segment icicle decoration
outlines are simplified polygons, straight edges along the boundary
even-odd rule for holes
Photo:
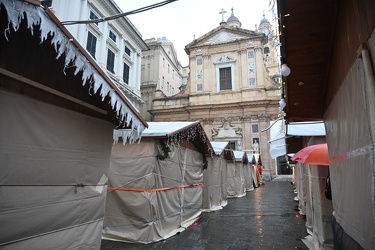
[[[0,0],[0,8],[4,5],[8,16],[8,27],[4,32],[5,38],[8,39],[7,35],[10,31],[10,26],[17,32],[23,19],[25,13],[27,21],[27,27],[33,36],[35,26],[39,24],[41,33],[40,38],[40,43],[45,42],[49,33],[52,37],[51,45],[54,47],[57,54],[55,59],[58,59],[64,53],[66,57],[64,70],[72,65],[76,68],[74,74],[76,75],[82,71],[82,83],[83,87],[87,83],[91,76],[92,78],[91,84],[95,93],[101,88],[100,95],[103,101],[108,94],[110,98],[111,107],[116,111],[117,117],[119,117],[120,123],[132,124],[131,132],[126,132],[124,139],[128,140],[132,143],[138,139],[139,141],[145,127],[129,107],[117,93],[112,88],[81,52],[76,47],[70,40],[57,26],[44,11],[42,7],[30,4],[17,0]],[[131,103],[126,96],[124,96],[130,104]]]

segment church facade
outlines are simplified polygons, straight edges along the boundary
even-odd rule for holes
[[[187,84],[181,92],[172,96],[153,99],[153,109],[149,110],[155,121],[201,121],[205,131],[212,141],[229,141],[232,149],[245,151],[251,154],[260,154],[265,172],[275,173],[276,161],[269,156],[269,128],[273,121],[279,118],[281,111],[279,107],[280,89],[277,47],[277,38],[269,21],[265,17],[261,22],[258,29],[254,31],[241,28],[241,23],[238,18],[234,16],[232,8],[232,14],[226,22],[223,19],[219,26],[185,46],[185,50],[189,57],[189,69],[190,73]]]

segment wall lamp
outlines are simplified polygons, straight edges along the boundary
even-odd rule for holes
[[[283,94],[279,102],[280,108],[282,108],[282,109],[286,107],[286,103]]]
[[[279,102],[279,105],[281,109],[284,109],[286,107],[286,103],[284,93],[284,84],[282,81],[281,86],[281,98]]]
[[[291,70],[286,63],[284,58],[281,58],[281,70],[280,72],[282,76],[286,76],[285,77],[290,75],[291,71]]]

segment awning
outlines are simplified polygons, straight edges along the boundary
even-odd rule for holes
[[[323,121],[317,121],[315,122],[292,122],[288,124],[287,125],[287,129],[286,134],[290,136],[325,136],[326,134],[324,123]]]
[[[286,138],[297,136],[325,136],[326,134],[324,125],[324,121],[304,122],[292,122],[286,125],[284,120],[277,120],[271,125],[270,132],[270,154],[273,159],[279,156],[285,155],[287,153],[287,149]]]

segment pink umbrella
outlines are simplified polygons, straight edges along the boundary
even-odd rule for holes
[[[329,163],[328,148],[326,143],[322,144],[318,144],[306,147],[297,152],[291,159],[291,160],[296,161],[307,164],[324,165],[329,165]]]

